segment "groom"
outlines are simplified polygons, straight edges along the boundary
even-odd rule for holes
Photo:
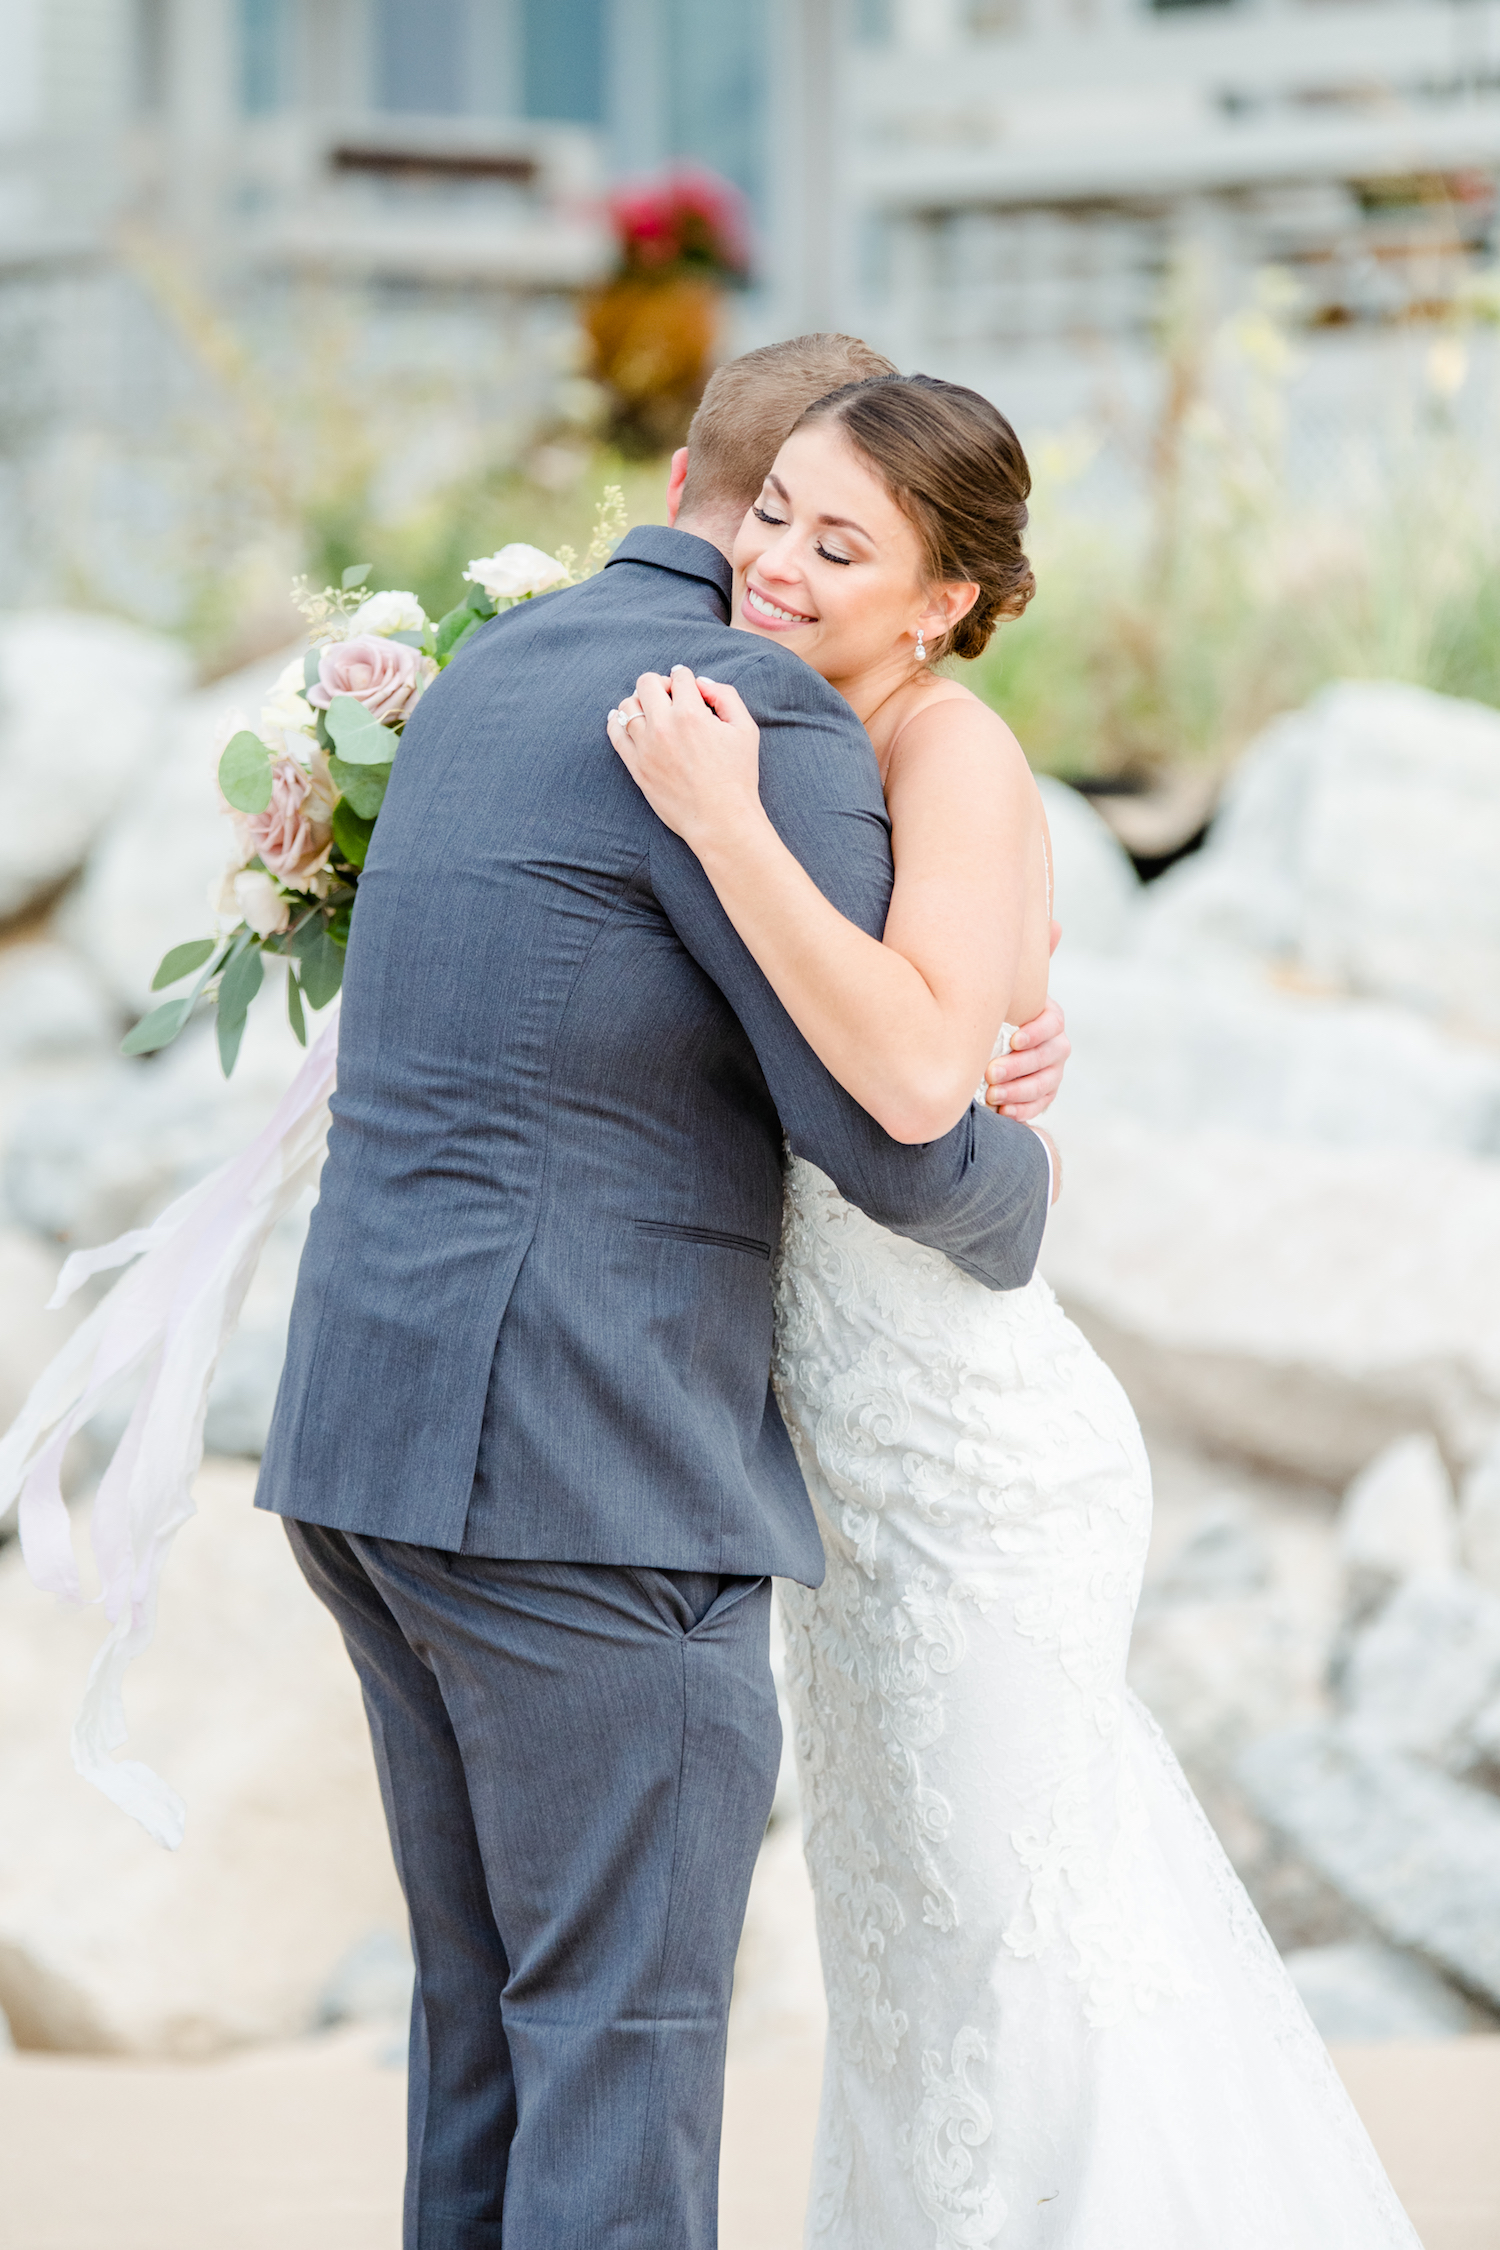
[[[814,397],[889,364],[848,338],[812,337],[750,355],[717,376],[674,471],[677,528],[632,531],[600,576],[499,618],[426,693],[408,729],[362,880],[348,957],[329,1153],[302,1267],[258,1504],[282,1514],[305,1575],[338,1621],[362,1685],[415,1955],[405,2250],[706,2250],[714,2241],[725,2028],[736,1943],[777,1771],[780,1738],[766,1648],[771,1574],[818,1583],[824,1566],[811,1509],[768,1383],[783,1135],[877,1220],[942,1251],[992,1288],[1030,1279],[1048,1205],[1049,1159],[1037,1133],[982,1111],[923,1149],[892,1143],[817,1064],[744,950],[689,850],[654,818],[606,739],[605,714],[643,671],[686,664],[738,686],[761,725],[762,794],[784,837],[842,912],[878,935],[893,881],[885,810],[868,739],[842,699],[788,651],[728,628],[728,545],[784,434]],[[1049,1095],[1054,1072],[1018,1092]]]

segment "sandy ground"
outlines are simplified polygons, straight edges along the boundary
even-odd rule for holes
[[[387,2061],[392,2036],[359,2029],[211,2065],[132,2065],[29,2054],[0,2063],[0,2242],[6,2250],[398,2250],[404,2079]],[[1428,2250],[1500,2250],[1500,2037],[1343,2049],[1336,2057]],[[807,2041],[731,2061],[726,2114],[722,2250],[798,2250],[817,2089],[818,2048]]]

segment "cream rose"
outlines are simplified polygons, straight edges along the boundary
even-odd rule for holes
[[[326,754],[315,749],[309,766],[288,755],[273,760],[271,801],[265,811],[254,815],[234,814],[235,824],[242,851],[242,864],[258,856],[273,875],[292,887],[303,890],[328,861],[332,838],[331,821],[338,794],[329,772]]]
[[[326,710],[336,696],[350,696],[362,703],[378,721],[388,724],[402,717],[429,677],[429,668],[418,651],[409,645],[371,634],[325,645],[320,653],[319,680],[307,694],[308,702]]]
[[[234,901],[243,919],[256,934],[263,938],[280,934],[288,928],[291,918],[291,902],[279,892],[272,878],[262,871],[247,869],[234,876],[232,886]]]
[[[428,622],[416,595],[408,591],[384,590],[371,595],[354,613],[349,623],[350,636],[370,634],[383,636],[402,631],[423,632]]]
[[[480,585],[495,602],[528,598],[567,581],[569,574],[565,565],[535,547],[522,543],[511,543],[492,556],[473,560],[463,575],[465,580]]]

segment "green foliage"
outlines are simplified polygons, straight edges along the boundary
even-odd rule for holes
[[[307,1033],[300,986],[295,969],[289,964],[287,975],[287,998],[288,1016],[291,1028],[300,1045],[307,1047]]]
[[[351,810],[362,819],[373,821],[382,804],[392,769],[391,765],[363,765],[349,764],[335,754],[329,758],[329,774]],[[391,741],[394,749],[396,739],[392,736]]]
[[[1031,443],[1036,489],[1028,543],[1039,591],[1022,619],[1000,627],[983,659],[952,669],[1011,723],[1035,766],[1074,778],[1123,775],[1146,779],[1178,760],[1228,761],[1267,720],[1341,677],[1393,678],[1500,704],[1500,516],[1494,486],[1500,427],[1465,435],[1445,406],[1436,381],[1448,352],[1464,367],[1464,331],[1439,331],[1408,393],[1391,392],[1381,424],[1332,434],[1328,498],[1308,497],[1285,463],[1286,390],[1297,363],[1285,284],[1264,275],[1255,301],[1226,321],[1204,317],[1202,277],[1188,266],[1175,273],[1163,313],[1160,410],[1138,440],[1148,470],[1144,510],[1103,513],[1078,490],[1106,437],[1090,426]]]
[[[363,818],[354,810],[347,797],[340,799],[334,810],[332,821],[333,840],[341,858],[356,869],[363,869],[369,842],[375,827],[375,817]]]
[[[221,1067],[226,1078],[231,1075],[237,1059],[249,1007],[259,991],[263,979],[264,967],[259,945],[247,932],[243,941],[238,940],[220,979],[216,1026]]]
[[[203,965],[215,951],[215,942],[212,938],[187,942],[172,948],[163,959],[152,981],[152,990],[159,990],[169,986]]]
[[[146,1055],[166,1046],[176,1037],[187,1020],[197,996],[193,993],[160,1005],[134,1026],[121,1043],[120,1052],[128,1056]]]
[[[221,757],[218,770],[219,785],[227,802],[238,811],[251,815],[265,811],[271,802],[272,778],[270,753],[264,742],[250,730],[240,730],[231,739]]]
[[[397,737],[377,720],[356,697],[336,694],[332,699],[326,715],[327,731],[343,763],[364,766],[389,765],[395,753]]]
[[[440,621],[436,629],[434,645],[437,663],[444,668],[452,657],[485,620],[466,602],[450,610]]]
[[[342,980],[344,960],[343,949],[331,938],[320,917],[312,917],[299,933],[293,948],[298,960],[302,992],[308,1004],[315,1010],[321,1009],[339,990]]]

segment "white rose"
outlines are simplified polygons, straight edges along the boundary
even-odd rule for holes
[[[490,557],[473,560],[463,575],[466,581],[480,585],[496,602],[530,597],[566,581],[569,574],[566,567],[556,559],[525,543],[511,543]]]
[[[305,761],[313,745],[308,742],[298,742],[296,737],[315,734],[317,716],[304,698],[304,658],[299,655],[288,662],[274,684],[269,699],[261,709],[259,725],[249,730],[259,733],[274,753],[284,748]]]
[[[291,905],[267,873],[249,868],[234,877],[232,887],[235,901],[244,920],[257,935],[263,938],[279,934],[288,928],[291,917]]]
[[[375,593],[364,601],[349,620],[347,633],[350,638],[365,634],[390,635],[397,632],[423,632],[428,622],[416,595],[408,591],[386,590]]]

